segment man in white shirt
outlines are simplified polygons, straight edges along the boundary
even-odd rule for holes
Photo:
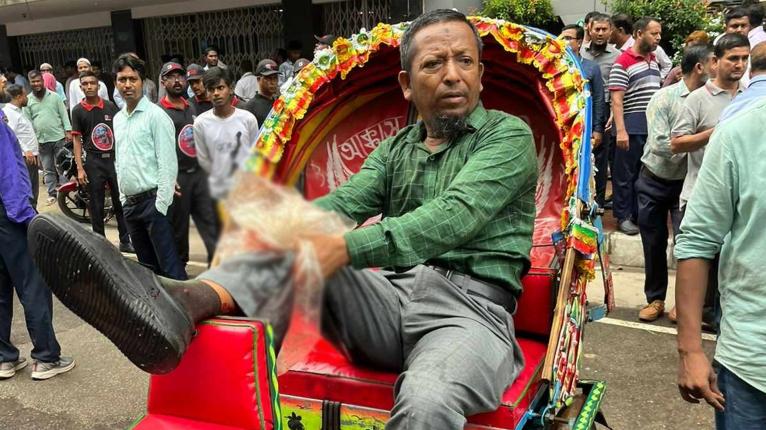
[[[39,144],[31,121],[23,114],[22,110],[27,104],[27,94],[24,88],[19,85],[11,84],[5,90],[11,100],[2,109],[8,121],[8,125],[14,132],[19,142],[29,173],[33,195],[33,207],[36,209],[39,194]]]
[[[203,74],[203,81],[209,98],[212,102],[214,108],[197,116],[194,122],[193,134],[199,164],[209,175],[208,179],[211,196],[216,200],[223,200],[234,184],[233,176],[247,158],[257,138],[259,127],[255,116],[248,111],[232,107],[233,89],[233,78],[229,69],[214,67]]]
[[[252,73],[253,67],[252,63],[248,58],[241,63],[241,68],[244,73],[237,83],[234,91],[236,96],[240,98],[242,101],[246,102],[253,98],[258,91],[258,82],[257,77]]]
[[[69,109],[70,111],[85,98],[85,94],[82,91],[80,85],[79,74],[83,72],[92,70],[90,61],[86,58],[80,58],[77,62],[78,77],[73,79],[72,80],[69,85],[68,92],[69,98],[68,96]],[[105,84],[101,81],[99,81],[99,88],[98,93],[99,97],[105,100],[109,99],[108,91]]]

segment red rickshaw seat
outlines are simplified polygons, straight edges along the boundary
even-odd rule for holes
[[[393,388],[397,374],[381,372],[355,366],[329,341],[321,339],[304,359],[279,378],[279,394],[312,399],[331,401],[389,411],[393,405]],[[512,428],[525,412],[535,393],[535,387],[539,378],[546,351],[551,318],[552,282],[556,273],[552,270],[533,270],[523,279],[524,291],[519,301],[519,310],[514,319],[525,362],[524,368],[516,380],[504,393],[501,407],[493,412],[470,417],[469,422],[501,428]]]

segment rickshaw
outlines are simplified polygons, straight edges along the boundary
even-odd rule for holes
[[[603,317],[613,306],[611,279],[601,247],[600,213],[592,198],[591,116],[589,88],[577,60],[565,43],[540,30],[485,17],[471,17],[484,42],[483,105],[519,116],[532,126],[540,170],[536,198],[537,209],[530,269],[523,279],[523,290],[514,320],[526,367],[507,390],[497,411],[469,417],[467,429],[590,429],[603,420],[600,410],[606,387],[604,381],[587,381],[578,377],[585,322]],[[135,429],[259,429],[318,430],[383,429],[393,402],[393,385],[397,375],[354,366],[331,342],[321,339],[304,358],[277,377],[271,329],[266,322],[237,318],[218,318],[198,324],[198,333],[178,368],[169,374],[151,376],[146,415],[136,420]],[[417,113],[403,98],[396,79],[399,67],[399,40],[408,23],[383,24],[336,41],[332,47],[318,52],[312,63],[304,68],[272,107],[246,169],[285,185],[298,185],[307,199],[314,199],[336,188],[361,167],[364,160],[379,142],[417,119]],[[605,287],[604,304],[592,305],[587,301],[586,286],[596,275],[600,264]]]

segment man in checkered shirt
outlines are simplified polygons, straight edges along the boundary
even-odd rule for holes
[[[340,346],[355,363],[400,373],[388,429],[463,429],[467,416],[497,409],[503,392],[523,369],[523,358],[515,336],[512,316],[521,290],[521,278],[528,270],[534,220],[537,177],[536,155],[531,130],[522,120],[499,111],[486,110],[481,104],[481,38],[463,14],[450,10],[435,10],[416,19],[401,38],[402,70],[398,77],[405,99],[414,104],[423,119],[384,141],[369,156],[360,172],[328,196],[314,201],[318,207],[348,216],[359,224],[382,212],[382,221],[336,236],[310,236],[326,281],[322,322],[323,333]],[[140,311],[114,300],[114,311],[130,317],[128,327],[116,329],[99,319],[100,308],[70,306],[84,319],[101,330],[135,363],[150,372],[165,372],[176,366],[190,339],[194,322],[222,313],[264,317],[263,297],[284,291],[291,278],[289,258],[254,252],[230,258],[193,281],[181,282],[160,278],[134,265],[117,269],[103,252],[86,252],[96,246],[92,237],[78,239],[68,252],[77,254],[98,273],[106,273],[105,287],[115,296],[146,297]],[[70,237],[75,234],[66,221],[41,216],[33,225],[31,237]],[[77,289],[66,284],[79,276],[70,269],[51,269],[46,277],[55,293],[71,300]],[[151,335],[141,351],[123,338],[137,326]],[[153,329],[154,320],[170,330]],[[130,282],[140,275],[141,282]]]

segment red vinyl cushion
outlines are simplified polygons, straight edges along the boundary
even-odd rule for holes
[[[556,278],[556,272],[552,269],[532,268],[522,280],[522,293],[518,300],[517,311],[514,317],[514,324],[517,335],[531,335],[545,338],[549,336],[553,314],[554,294],[553,284]]]
[[[146,415],[135,428],[144,429],[203,429],[207,430],[246,429],[268,430],[273,428],[274,415],[271,398],[276,394],[270,391],[271,365],[268,358],[265,324],[259,321],[243,319],[215,319],[201,322],[197,327],[198,332],[191,343],[180,364],[173,372],[165,375],[152,375],[150,383]]]
[[[339,402],[378,409],[390,410],[393,405],[393,385],[397,377],[397,374],[374,371],[352,365],[339,350],[326,340],[321,340],[305,359],[279,378],[280,394]],[[509,424],[515,424],[524,413],[534,394],[534,385],[539,378],[539,373],[546,350],[546,343],[521,337],[519,341],[525,360],[525,366],[518,378],[505,392],[502,399],[502,406],[495,412],[478,415],[468,419],[472,423],[510,428]]]

